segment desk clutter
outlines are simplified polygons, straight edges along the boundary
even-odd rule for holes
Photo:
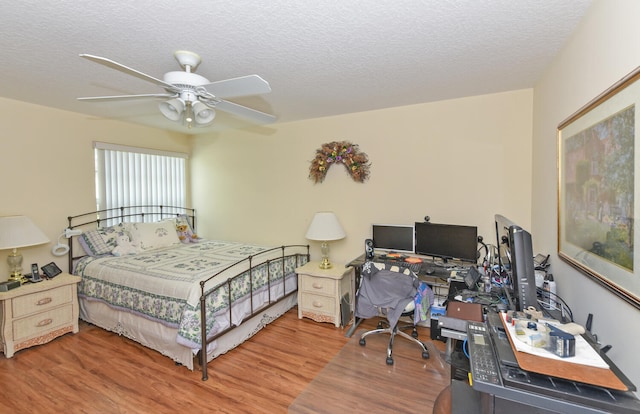
[[[485,243],[474,226],[432,223],[427,215],[424,221],[412,224],[392,225],[372,224],[371,239],[365,239],[365,254],[350,263],[355,266],[365,261],[374,261],[410,270],[433,289],[435,298],[430,310],[430,339],[446,341],[446,360],[451,368],[451,397],[454,412],[483,413],[613,413],[640,413],[640,401],[635,394],[636,387],[606,355],[609,345],[600,348],[587,320],[586,329],[574,323],[573,314],[569,306],[556,292],[556,281],[550,271],[549,255],[533,253],[533,239],[531,233],[506,217],[495,214],[495,243]]]
[[[444,277],[449,278],[452,272],[456,271],[462,273],[467,271],[470,266],[454,265],[447,265],[428,260],[415,256],[410,256],[398,253],[387,253],[389,254],[374,255],[371,260],[377,262],[409,269],[417,275],[424,275]]]
[[[498,313],[489,311],[485,323],[469,322],[466,343],[470,357],[470,371],[474,390],[492,395],[496,408],[516,393],[531,405],[547,409],[539,412],[567,412],[640,413],[640,402],[633,393],[637,389],[612,361],[606,355],[589,344],[585,335],[568,333],[581,331],[580,326],[575,324],[556,324],[575,339],[575,356],[559,356],[557,350],[529,345],[516,337],[528,334],[525,329],[531,329],[531,324],[550,326],[552,321],[538,320],[523,312]],[[487,375],[487,365],[477,365],[481,362],[474,355],[488,355],[491,374]],[[521,328],[524,332],[516,333]]]

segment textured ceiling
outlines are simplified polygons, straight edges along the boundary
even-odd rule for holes
[[[160,87],[78,57],[80,53],[104,56],[162,80],[163,73],[180,69],[172,54],[176,50],[189,50],[200,54],[203,60],[196,73],[214,81],[256,73],[271,83],[272,93],[228,100],[276,115],[278,123],[532,87],[568,39],[589,6],[592,0],[313,0],[139,0],[131,3],[123,0],[63,0],[47,2],[39,0],[5,0],[0,3],[1,96],[99,117],[113,118],[183,132],[195,133],[251,126],[237,118],[219,113],[211,128],[187,130],[179,124],[166,120],[157,109],[158,100],[101,103],[77,101],[76,97],[164,92]]]

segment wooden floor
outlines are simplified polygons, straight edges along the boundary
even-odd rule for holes
[[[305,388],[350,339],[344,336],[346,331],[327,323],[317,323],[310,320],[297,318],[297,308],[294,308],[236,349],[216,359],[209,364],[209,380],[202,382],[200,371],[190,371],[156,352],[115,334],[81,322],[79,334],[68,334],[47,344],[20,351],[11,359],[0,358],[0,412],[27,413],[61,412],[72,413],[174,413],[178,411],[188,413],[286,413],[289,406]],[[426,341],[429,337],[429,329],[420,328],[420,338]],[[363,321],[360,328],[373,328],[373,321]],[[325,403],[331,413],[331,398],[326,398]],[[444,343],[435,342],[439,350],[444,350]],[[430,413],[432,408],[426,406],[423,412]],[[371,383],[372,389],[382,384]]]

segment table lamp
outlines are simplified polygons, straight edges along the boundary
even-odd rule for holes
[[[314,217],[308,229],[305,237],[309,240],[322,241],[321,247],[322,259],[319,267],[322,269],[328,269],[332,267],[332,265],[329,260],[329,241],[339,240],[345,237],[346,235],[336,216],[333,212],[317,212]]]
[[[0,250],[13,249],[7,259],[10,272],[9,280],[20,281],[21,284],[28,280],[22,275],[22,266],[23,258],[17,249],[46,243],[50,241],[43,232],[28,218],[24,216],[6,216],[0,218]]]

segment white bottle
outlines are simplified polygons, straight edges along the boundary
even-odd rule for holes
[[[492,287],[491,281],[491,277],[489,275],[485,275],[481,277],[484,285],[484,292],[487,293],[491,293]]]
[[[543,289],[544,293],[543,294],[544,304],[546,308],[551,310],[556,309],[556,282],[555,282],[552,274],[548,274],[543,284]]]

